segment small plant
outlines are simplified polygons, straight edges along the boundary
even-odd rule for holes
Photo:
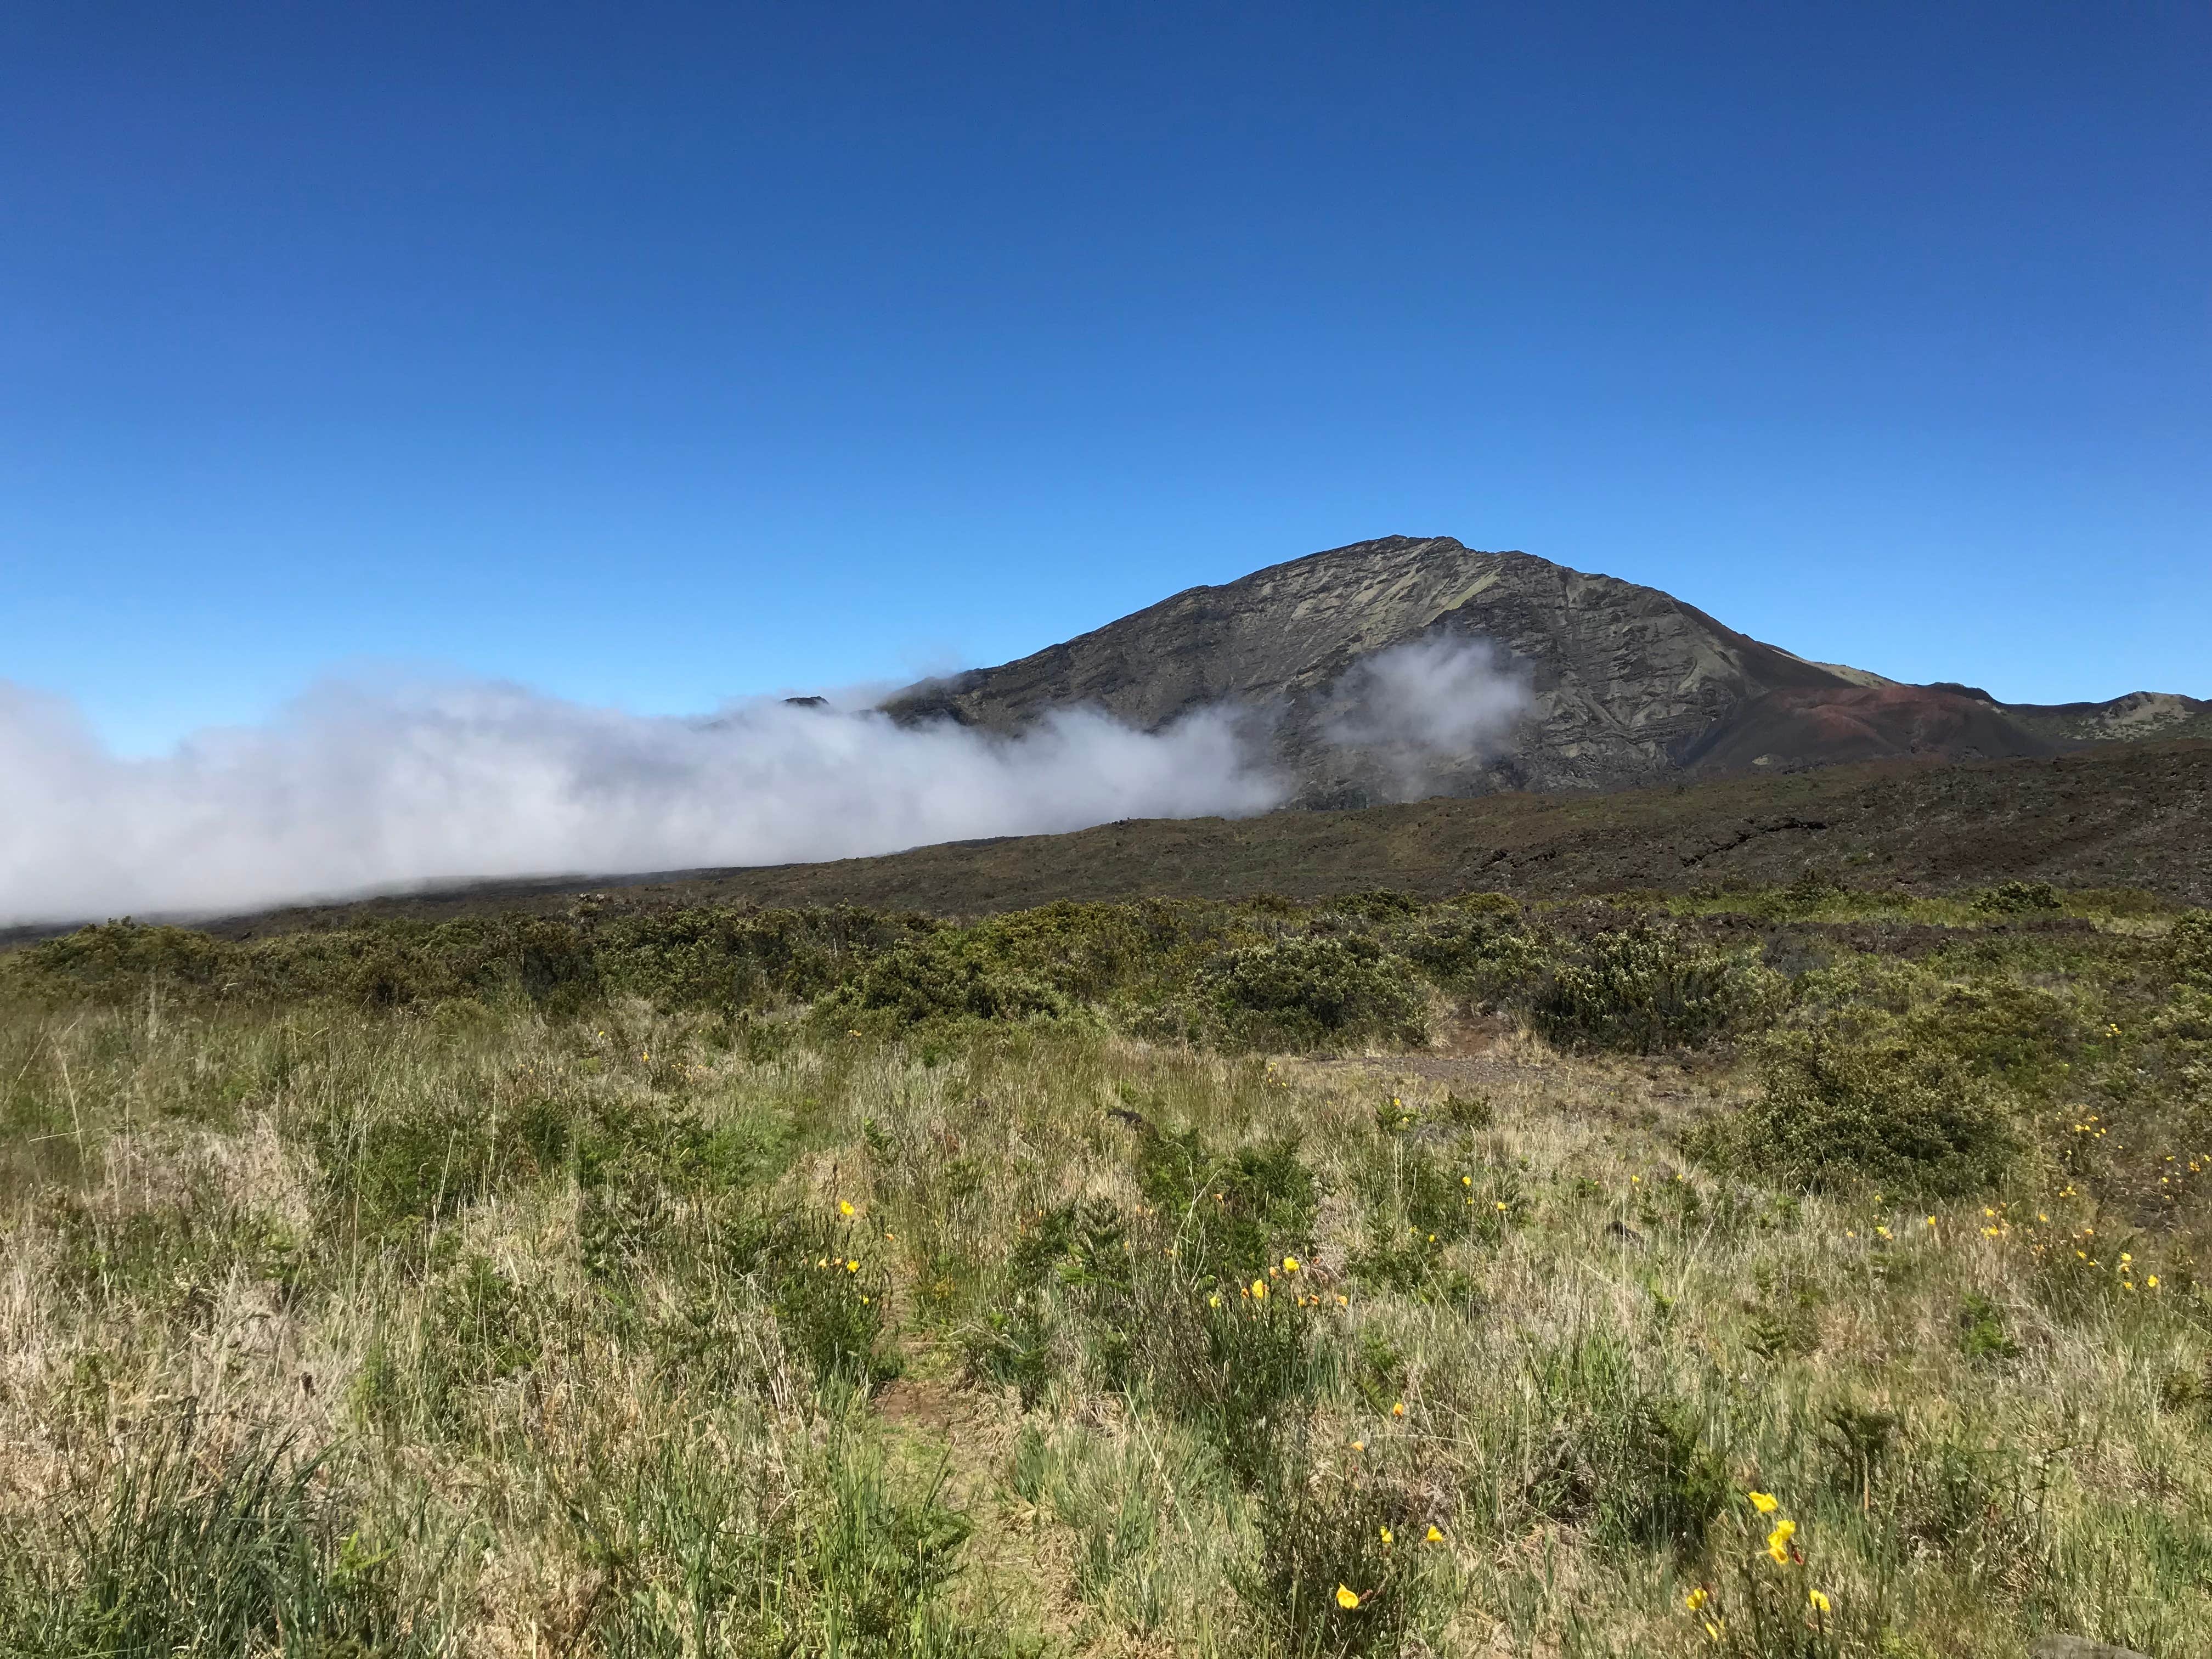
[[[2019,1358],[2022,1350],[2009,1333],[2002,1311],[1993,1303],[1978,1292],[1968,1291],[1963,1298],[1958,1318],[1960,1352],[1972,1363],[2002,1363]]]
[[[1525,1499],[1535,1514],[1590,1524],[1618,1544],[1693,1552],[1727,1499],[1726,1468],[1707,1442],[1691,1406],[1663,1386],[1653,1386],[1638,1377],[1627,1352],[1615,1342],[1589,1340],[1548,1356],[1535,1368],[1534,1378],[1553,1419],[1528,1481]]]
[[[428,1610],[409,1603],[389,1558],[311,1492],[320,1462],[279,1432],[252,1431],[228,1449],[207,1445],[191,1415],[156,1425],[116,1470],[104,1491],[72,1493],[60,1509],[61,1548],[26,1557],[14,1550],[0,1573],[0,1650],[27,1659],[73,1659],[82,1655],[428,1653],[434,1646]]]
[[[1733,1659],[1838,1659],[1847,1651],[1846,1620],[1807,1558],[1798,1522],[1785,1514],[1775,1494],[1753,1489],[1732,1509],[1733,1524],[1722,1582],[1698,1583],[1684,1595],[1684,1608],[1702,1627],[1713,1651]],[[1850,1623],[1861,1628],[1871,1622],[1862,1618]]]
[[[1409,1514],[1401,1494],[1358,1461],[1337,1467],[1319,1468],[1309,1445],[1299,1437],[1273,1467],[1261,1496],[1258,1563],[1237,1582],[1242,1596],[1281,1636],[1285,1651],[1300,1655],[1361,1655],[1397,1652],[1410,1620],[1418,1577],[1415,1559],[1428,1530],[1427,1522]]]

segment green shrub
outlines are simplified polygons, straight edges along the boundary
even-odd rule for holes
[[[2057,890],[2049,882],[2011,881],[1979,893],[1972,902],[1975,908],[1987,914],[2004,915],[2054,912],[2062,908],[2063,901]]]
[[[2212,910],[2193,910],[2177,919],[2168,936],[2167,948],[2174,977],[2179,983],[2212,992]]]
[[[1597,934],[1576,960],[1559,966],[1538,989],[1529,1012],[1539,1031],[1561,1048],[1648,1053],[1662,1048],[1699,1046],[1737,1027],[1770,1000],[1767,975],[1738,958],[1693,943],[1670,928],[1642,927]]]
[[[1904,1039],[1911,1045],[1955,1055],[1975,1072],[1999,1077],[2014,1089],[2046,1089],[2059,1081],[2083,1034],[2074,1004],[2057,994],[2006,977],[1995,977],[1968,986],[1946,986],[1932,1005],[1916,1010],[1905,1023]]]
[[[1763,1091],[1709,1141],[1707,1149],[1778,1177],[1813,1187],[1871,1186],[1886,1192],[1954,1195],[1978,1190],[1996,1181],[2020,1149],[2019,1138],[2003,1100],[1987,1080],[1966,1071],[1953,1058],[1898,1041],[1858,1040],[1826,1031],[1778,1043],[1766,1057]]]
[[[996,963],[957,939],[940,936],[918,944],[896,946],[875,959],[861,973],[853,994],[854,1006],[866,1011],[886,1013],[904,1025],[964,1017],[1001,1019],[1061,1017],[1070,1011],[1069,1000],[1041,977]]]
[[[2018,1358],[2023,1350],[2012,1337],[2002,1310],[1984,1296],[1970,1291],[1964,1296],[1958,1318],[1960,1352],[1969,1361],[1979,1363],[2004,1362]]]
[[[662,1007],[755,1008],[781,1000],[811,998],[835,986],[851,969],[856,952],[888,946],[908,931],[895,921],[844,911],[746,910],[700,907],[616,918],[596,927],[592,940],[601,975],[609,990],[641,996]]]
[[[1233,1038],[1257,1046],[1276,1042],[1296,1047],[1315,1047],[1369,1039],[1408,1043],[1425,1039],[1427,1008],[1419,982],[1407,960],[1366,937],[1310,934],[1234,949],[1208,965],[1200,975],[1200,988]]]
[[[85,927],[37,944],[15,954],[7,964],[12,976],[27,988],[47,996],[112,1002],[146,999],[150,993],[179,991],[220,994],[234,988],[250,974],[247,953],[241,946],[201,932],[176,927],[143,926],[126,919]]]
[[[1310,1247],[1317,1211],[1318,1186],[1295,1138],[1283,1137],[1226,1152],[1212,1149],[1195,1129],[1148,1134],[1138,1148],[1138,1177],[1140,1188],[1159,1215],[1182,1272],[1203,1289],[1237,1288],[1288,1254],[1305,1255]]]
[[[1473,907],[1442,908],[1406,936],[1402,949],[1423,975],[1448,992],[1482,1000],[1497,1000],[1539,978],[1553,963],[1544,941],[1520,925],[1516,913]]]

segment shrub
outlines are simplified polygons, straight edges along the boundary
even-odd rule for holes
[[[238,945],[204,933],[176,927],[142,926],[127,919],[89,927],[37,944],[17,954],[8,964],[11,975],[30,988],[47,995],[111,1002],[147,998],[150,988],[217,994],[233,987],[249,972],[246,951]]]
[[[1869,1184],[1885,1191],[1953,1195],[1978,1190],[1996,1180],[2019,1150],[2019,1138],[2002,1099],[1988,1082],[1967,1073],[1953,1059],[1899,1041],[1856,1041],[1827,1031],[1778,1044],[1767,1057],[1763,1090],[1720,1133],[1712,1149],[1771,1175],[1815,1188]]]
[[[1232,1037],[1259,1046],[1275,1040],[1293,1046],[1310,1047],[1367,1038],[1409,1042],[1421,1041],[1426,1035],[1425,999],[1409,963],[1369,938],[1305,935],[1232,950],[1208,965],[1200,976],[1200,992],[1213,1006]]]
[[[1179,1264],[1203,1289],[1236,1288],[1286,1252],[1308,1253],[1317,1212],[1318,1186],[1294,1138],[1280,1138],[1224,1152],[1211,1149],[1196,1130],[1149,1134],[1139,1148],[1138,1178],[1145,1196],[1160,1212],[1172,1236]]]
[[[2168,937],[2167,948],[2174,977],[2178,982],[2212,992],[2212,910],[2193,910],[2177,919]]]
[[[1769,1000],[1768,977],[1740,959],[1686,940],[1675,930],[1643,926],[1596,935],[1577,961],[1559,967],[1537,992],[1530,1012],[1539,1031],[1563,1048],[1647,1052],[1667,1048],[1698,1046],[1735,1028]]]
[[[2046,882],[2012,881],[1979,893],[1972,902],[1974,908],[1990,915],[2017,915],[2057,911],[2062,908],[2062,899],[2056,887]]]
[[[887,1013],[905,1025],[962,1017],[1012,1019],[1060,1017],[1069,1012],[1069,1000],[1048,983],[1035,975],[993,962],[952,938],[896,947],[877,958],[861,973],[853,996],[860,1009]]]
[[[2063,996],[2004,976],[1971,985],[1947,987],[1932,1004],[1915,1011],[1904,1023],[1903,1040],[1914,1047],[1956,1057],[1973,1072],[2002,1079],[2008,1087],[2022,1091],[2046,1092],[2067,1079],[2069,1064],[2084,1034],[2075,1005]]]
[[[1426,977],[1449,992],[1480,1000],[1495,1000],[1539,977],[1553,962],[1542,941],[1519,924],[1516,915],[1489,908],[1455,907],[1440,911],[1405,939],[1405,954]]]

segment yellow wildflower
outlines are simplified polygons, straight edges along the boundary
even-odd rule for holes
[[[1832,1604],[1829,1598],[1819,1589],[1808,1589],[1808,1606],[1817,1613],[1825,1616],[1832,1611]]]
[[[1346,1610],[1355,1610],[1361,1605],[1361,1599],[1358,1595],[1340,1583],[1335,1592],[1335,1599],[1339,1606]]]
[[[853,1217],[855,1213],[854,1206],[848,1200],[841,1200],[838,1206],[839,1212],[842,1216],[848,1218]]]
[[[1282,1269],[1286,1273],[1294,1273],[1300,1270],[1300,1263],[1294,1255],[1285,1255],[1282,1261]]]
[[[1754,1490],[1748,1492],[1748,1499],[1760,1514],[1772,1513],[1778,1506],[1778,1500],[1771,1494]]]
[[[1424,1541],[1430,1543],[1438,1543],[1445,1541],[1444,1535],[1437,1527],[1432,1523],[1427,1528]]]
[[[848,1259],[845,1264],[846,1270],[850,1273],[856,1273],[860,1265],[856,1259]]]
[[[1394,1403],[1392,1409],[1392,1415],[1395,1418],[1402,1419],[1406,1413],[1406,1407],[1402,1400]]]
[[[1710,1639],[1717,1642],[1721,1641],[1724,1629],[1724,1622],[1714,1620],[1707,1620],[1705,1627]]]
[[[1378,1528],[1381,1541],[1387,1546],[1394,1544],[1395,1540],[1394,1535],[1390,1528],[1385,1525]]]
[[[1348,1298],[1346,1295],[1340,1293],[1336,1297],[1337,1304],[1340,1307],[1348,1307]]]
[[[1699,1586],[1692,1589],[1685,1597],[1685,1605],[1690,1610],[1694,1612],[1703,1609],[1709,1599],[1708,1592],[1705,1587]]]
[[[1796,1528],[1795,1522],[1784,1517],[1777,1525],[1767,1539],[1767,1550],[1771,1558],[1779,1564],[1787,1564],[1790,1559],[1789,1547]]]
[[[1221,1304],[1221,1299],[1218,1293],[1208,1295],[1208,1305],[1212,1308],[1219,1308]]]
[[[1263,1279],[1255,1279],[1250,1286],[1251,1294],[1256,1299],[1264,1299],[1268,1293],[1267,1284]]]

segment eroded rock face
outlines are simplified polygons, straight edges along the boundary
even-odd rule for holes
[[[1863,670],[1813,662],[1747,637],[1667,593],[1515,551],[1476,551],[1451,538],[1392,537],[1316,553],[1218,586],[1200,586],[1019,661],[914,686],[884,706],[900,720],[940,718],[1012,734],[1053,709],[1091,704],[1139,728],[1156,730],[1204,707],[1235,705],[1303,806],[1343,806],[1508,788],[1613,788],[1718,772],[1784,769],[1905,756],[1956,760],[2033,757],[2083,742],[2212,732],[2212,706],[2158,693],[2051,708],[2004,705],[1971,686],[1904,686]],[[1363,690],[1360,665],[1409,641],[1483,640],[1495,647],[1518,714],[1480,738],[1438,750],[1393,743],[1345,716]]]
[[[1013,663],[915,687],[885,706],[902,719],[941,715],[992,730],[1015,732],[1050,708],[1090,703],[1147,730],[1205,706],[1232,702],[1244,708],[1306,805],[1350,805],[1418,794],[1472,793],[1499,787],[1613,787],[1673,775],[1698,740],[1751,698],[1777,689],[1844,690],[1852,680],[1738,633],[1660,591],[1569,568],[1523,553],[1475,551],[1450,538],[1394,537],[1314,554],[1217,587],[1195,587],[1097,630]],[[1456,636],[1489,640],[1525,695],[1525,712],[1503,741],[1458,755],[1387,753],[1388,746],[1332,741],[1332,717],[1341,712],[1346,672],[1372,653],[1415,640]]]

